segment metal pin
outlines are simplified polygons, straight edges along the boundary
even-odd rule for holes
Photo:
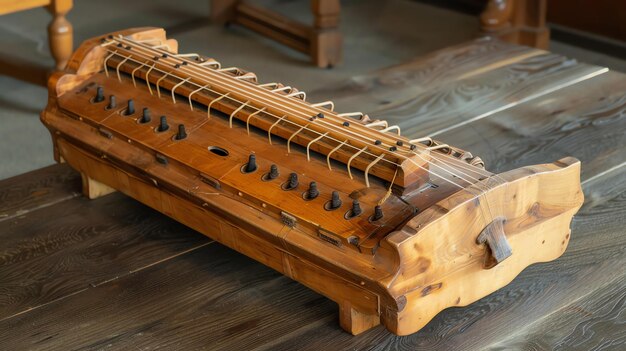
[[[270,171],[268,174],[267,178],[271,180],[276,179],[279,175],[278,167],[276,164],[272,164],[270,167]]]

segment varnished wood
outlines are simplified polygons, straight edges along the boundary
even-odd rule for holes
[[[485,9],[480,16],[482,31],[489,35],[496,36],[504,40],[522,45],[526,45],[542,49],[547,49],[549,45],[549,30],[546,24],[546,18],[547,0],[489,0]]]
[[[281,91],[268,91],[260,83],[237,80],[247,74],[238,68],[231,74],[198,66],[203,59],[177,61],[176,45],[159,29],[137,29],[87,41],[72,58],[68,72],[51,77],[49,104],[41,118],[52,133],[57,159],[63,159],[83,174],[85,194],[94,198],[116,189],[234,249],[248,255],[340,304],[340,326],[355,335],[381,323],[394,334],[407,335],[418,331],[447,306],[465,306],[502,287],[532,263],[554,260],[564,252],[570,237],[570,220],[584,200],[580,184],[580,162],[567,157],[550,164],[523,167],[496,176],[472,165],[462,149],[448,147],[431,150],[421,144],[412,146],[410,150],[425,150],[424,166],[410,170],[401,157],[411,157],[408,138],[363,126],[369,120],[351,122],[327,109],[316,124],[313,106]],[[293,150],[282,156],[284,143],[267,143],[270,132],[289,141],[300,131],[314,125],[319,135],[332,133],[335,138],[352,133],[346,140],[358,150],[393,146],[379,155],[398,162],[394,177],[379,171],[371,174],[404,190],[390,192],[384,182],[366,183],[362,176],[354,177],[348,172],[330,170],[322,160],[308,159],[308,155]],[[132,99],[139,106],[148,106],[158,115],[167,115],[172,128],[184,122],[189,131],[184,140],[176,141],[172,132],[155,133],[155,123],[142,125],[136,115],[127,116],[123,105],[107,111],[102,102],[92,101],[98,85],[122,100]],[[250,115],[236,116],[249,104],[285,116],[270,125],[252,124],[262,130],[247,135],[243,127],[231,124],[234,117],[244,120]],[[306,202],[300,192],[286,191],[280,185],[292,171],[300,174],[302,182],[316,181],[323,196]],[[188,99],[195,87],[184,86],[194,79],[196,86],[210,85],[214,95],[194,94],[195,101],[225,113],[228,118],[194,109],[189,103],[177,101],[170,89]],[[348,217],[352,210],[328,211],[323,208],[332,189],[344,196],[344,204],[357,198],[365,214],[355,218]],[[283,172],[279,182],[263,182],[262,176],[243,172],[250,151],[255,154],[258,167],[267,170],[273,161]],[[302,128],[286,135],[272,129],[285,117]],[[504,221],[504,227],[484,241],[481,236],[494,220]],[[446,184],[441,164],[463,173]],[[212,104],[231,93],[244,105]],[[378,221],[371,220],[374,206],[379,204],[386,214]],[[228,149],[228,156],[216,156],[209,151],[216,146]],[[451,186],[465,177],[473,179],[460,190]],[[361,152],[336,160],[349,165]],[[169,53],[149,48],[168,42]],[[316,148],[319,154],[330,157],[331,150]],[[379,140],[374,146],[363,144],[366,139]],[[124,66],[133,57],[139,58],[135,65]],[[293,142],[309,146],[311,138]],[[437,156],[451,149],[445,160]],[[507,252],[490,252],[503,246]],[[452,227],[463,227],[462,231],[448,230]]]
[[[48,40],[51,54],[55,61],[55,65],[52,71],[57,70],[63,70],[73,51],[73,29],[71,24],[66,18],[67,13],[70,11],[73,5],[73,0],[5,0],[0,2],[0,15],[27,10],[38,7],[45,7],[52,16],[52,20],[48,26]],[[34,66],[26,64],[20,59],[3,54],[0,58],[2,65],[0,65],[0,73],[13,76],[20,79],[41,85],[46,85],[47,79],[50,70],[44,67]]]
[[[4,289],[1,295],[16,308],[0,322],[0,349],[113,349],[170,348],[174,349],[353,350],[399,350],[546,348],[620,349],[623,345],[623,289],[625,197],[626,171],[618,166],[625,160],[621,150],[624,145],[622,103],[625,90],[623,75],[612,71],[546,94],[439,136],[484,156],[489,167],[499,172],[569,154],[581,159],[585,204],[573,222],[571,243],[563,256],[555,261],[529,266],[511,284],[466,307],[445,309],[424,328],[408,337],[396,337],[380,326],[354,337],[338,329],[337,305],[293,280],[216,243],[191,251],[173,249],[173,243],[202,237],[117,193],[92,201],[76,198],[80,176],[62,165],[0,182],[1,205],[28,210],[19,217],[19,231],[1,227],[0,257],[12,257],[14,272],[41,272],[37,279],[27,281],[24,274],[10,274],[2,268],[4,285],[22,289],[32,299],[22,305],[16,302],[20,292]],[[521,48],[501,43],[482,47],[473,41],[382,72],[356,78],[373,84],[362,87],[362,99],[351,84],[331,93],[340,97],[339,106],[377,105],[378,93],[394,102],[393,94],[408,96],[408,86],[423,92],[472,71],[487,57],[507,59]],[[33,247],[25,232],[40,233],[49,244]],[[91,287],[79,292],[57,288],[74,281],[79,288],[94,282]],[[74,265],[47,275],[47,267],[58,267],[60,261]],[[434,104],[429,118],[446,115]],[[477,85],[495,77],[479,74],[476,78]],[[441,62],[447,62],[455,71],[437,70]],[[508,102],[508,96],[491,95],[492,100]],[[55,299],[41,298],[57,290]],[[93,240],[80,244],[79,235]],[[451,83],[449,93],[459,93]],[[481,105],[469,103],[468,110]],[[6,267],[9,260],[2,260],[1,267]],[[105,272],[101,278],[87,278]]]

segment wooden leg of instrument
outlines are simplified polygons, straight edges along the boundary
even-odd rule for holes
[[[210,20],[215,23],[222,24],[226,23],[233,19],[235,15],[237,3],[240,2],[237,0],[212,0],[210,3]]]
[[[95,199],[111,193],[116,191],[116,189],[110,187],[98,181],[91,178],[87,175],[85,173],[81,173],[82,181],[82,191],[84,195],[90,199]]]
[[[48,27],[49,43],[51,53],[55,61],[55,69],[60,70],[64,69],[73,51],[73,29],[71,23],[66,19],[65,15],[69,12],[72,7],[72,0],[53,0],[47,8],[48,10],[54,17]]]
[[[376,314],[366,314],[354,309],[349,302],[339,303],[339,316],[340,326],[346,331],[354,335],[359,334],[380,324],[380,317]]]

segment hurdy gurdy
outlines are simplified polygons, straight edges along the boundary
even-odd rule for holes
[[[359,113],[335,113],[333,102],[307,103],[305,92],[280,83],[259,83],[255,74],[235,67],[224,67],[216,60],[196,54],[178,54],[176,40],[167,39],[163,29],[145,28],[125,30],[84,42],[74,54],[64,72],[56,72],[49,81],[49,102],[41,118],[52,134],[56,161],[66,162],[82,174],[84,193],[92,199],[116,189],[338,302],[341,327],[355,335],[381,323],[391,332],[402,336],[417,331],[446,307],[467,305],[506,285],[529,264],[557,259],[564,251],[570,238],[570,221],[583,202],[579,161],[571,158],[496,174],[486,171],[481,159],[468,152],[426,137],[412,140],[401,135],[399,128]]]

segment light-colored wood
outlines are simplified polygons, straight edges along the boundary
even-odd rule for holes
[[[339,322],[341,327],[348,332],[354,335],[357,335],[380,324],[380,317],[375,314],[364,314],[352,308],[350,302],[339,303]]]
[[[53,18],[48,27],[49,42],[51,53],[55,61],[55,66],[56,70],[62,70],[66,65],[72,53],[73,47],[73,29],[71,23],[67,20],[65,16],[71,9],[73,4],[73,0],[53,0],[47,8],[50,13],[52,14]]]
[[[83,190],[83,195],[91,199],[95,199],[106,195],[116,191],[117,190],[96,180],[89,177],[86,173],[81,173]]]
[[[581,205],[584,198],[580,186],[580,161],[567,157],[553,163],[524,167],[496,175],[469,164],[469,160],[432,149],[431,160],[448,166],[456,176],[443,176],[436,165],[428,164],[420,175],[423,187],[402,192],[390,192],[382,172],[367,187],[363,174],[354,171],[354,178],[342,167],[346,159],[337,159],[334,170],[329,170],[324,159],[328,150],[318,149],[309,162],[303,149],[286,150],[286,134],[276,134],[272,144],[268,144],[268,127],[258,124],[248,136],[245,125],[228,123],[234,107],[215,103],[208,117],[204,107],[220,95],[194,95],[197,106],[189,106],[188,95],[191,88],[161,75],[135,74],[138,85],[134,88],[124,60],[104,60],[110,55],[107,48],[122,39],[96,38],[83,44],[69,61],[67,73],[53,75],[50,82],[50,100],[41,118],[53,136],[56,155],[81,172],[88,188],[97,194],[98,182],[124,193],[303,284],[338,303],[341,327],[355,335],[380,323],[397,335],[407,335],[420,329],[438,313],[451,306],[465,306],[510,283],[527,265],[557,259],[569,244],[571,218]],[[185,79],[209,77],[212,88],[225,90],[249,101],[265,101],[267,108],[289,108],[283,112],[293,118],[312,107],[302,100],[279,93],[263,92],[257,82],[241,82],[235,73],[191,69],[197,64],[186,59],[173,66],[177,46],[172,42],[172,52],[158,59],[159,67],[172,67],[170,75]],[[385,145],[394,140],[407,141],[403,137],[368,128],[353,120],[355,135],[380,139]],[[117,107],[110,110],[92,100],[98,86],[119,98]],[[118,33],[133,39],[165,38],[162,29],[136,29]],[[139,112],[125,116],[125,102],[132,97],[137,111],[149,106],[153,120],[142,125]],[[116,50],[126,50],[125,45],[136,46],[129,51],[156,66],[135,42],[120,42]],[[332,191],[337,191],[343,203],[338,211],[324,209]],[[497,244],[479,238],[501,217],[504,225],[492,235]],[[300,188],[286,191],[282,186],[292,172],[299,176]],[[279,165],[279,178],[268,181],[263,176],[271,164]],[[170,128],[167,132],[155,132],[159,115],[166,115]],[[251,152],[255,155],[258,169],[250,174],[243,171]],[[310,181],[316,181],[319,197],[306,200],[306,193]],[[363,214],[350,219],[352,199],[359,199]],[[187,126],[187,137],[181,141],[174,138],[179,123]],[[340,125],[345,121],[329,111],[324,119]],[[384,215],[379,221],[371,220],[376,205],[380,205]],[[218,146],[228,150],[226,157],[209,151]],[[170,89],[176,86],[181,99],[172,101]],[[505,247],[504,254],[493,254],[489,248]],[[317,126],[330,133],[335,127],[321,123]],[[449,185],[471,176],[460,188]],[[108,77],[98,68],[106,64],[110,73]],[[151,93],[143,79],[151,82]]]
[[[0,3],[0,15],[26,10],[38,7],[45,7],[52,16],[52,20],[48,26],[48,39],[51,54],[55,61],[55,66],[53,70],[60,70],[64,69],[73,51],[73,29],[71,23],[67,20],[65,16],[71,9],[73,5],[73,0],[2,0]],[[2,55],[2,65],[0,65],[0,73],[8,75],[37,84],[45,85],[49,73],[47,68],[36,66],[26,65],[20,60],[13,57]]]

